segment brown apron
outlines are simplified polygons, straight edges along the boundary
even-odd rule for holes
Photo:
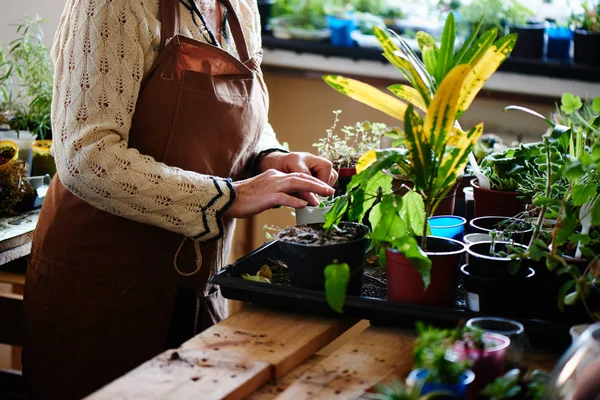
[[[26,334],[23,360],[24,374],[33,399],[80,398],[121,375],[167,348],[175,345],[225,317],[224,301],[218,289],[207,283],[209,278],[223,263],[228,254],[234,221],[223,219],[224,239],[201,243],[202,265],[198,273],[186,277],[175,270],[173,259],[184,237],[157,227],[139,223],[97,209],[73,195],[55,177],[47,194],[35,234],[30,264],[27,271],[25,293],[25,312]],[[249,175],[249,166],[259,137],[266,123],[268,103],[266,88],[259,69],[259,60],[250,58],[245,38],[235,11],[228,0],[220,0],[227,8],[230,26],[240,60],[219,48],[179,35],[179,0],[161,0],[162,45],[169,39],[142,85],[130,133],[129,146],[168,165],[205,174],[238,180]],[[178,256],[178,266],[185,275],[196,271],[196,253],[189,239]]]

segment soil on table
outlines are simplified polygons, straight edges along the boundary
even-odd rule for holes
[[[356,224],[344,224],[339,227],[334,227],[330,230],[326,230],[320,225],[313,225],[291,226],[281,231],[278,235],[278,239],[288,242],[306,245],[329,245],[348,242],[358,239],[364,236],[366,232],[363,226]]]

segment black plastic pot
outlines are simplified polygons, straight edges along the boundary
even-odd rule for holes
[[[545,23],[534,23],[536,24],[519,25],[510,27],[510,32],[518,35],[517,41],[511,54],[512,57],[531,58],[539,59],[543,57],[544,43],[545,27]]]
[[[490,250],[491,242],[478,242],[468,245],[466,250],[468,254],[468,262],[471,273],[481,277],[497,277],[501,278],[522,277],[526,276],[529,271],[529,265],[528,260],[513,260],[508,257],[502,257],[490,255]],[[495,247],[496,253],[501,251],[509,253],[508,242],[496,242]],[[518,268],[513,275],[510,272],[510,265],[515,262],[518,262]],[[513,246],[526,247],[514,243]]]
[[[369,231],[367,227],[363,225],[349,222],[342,222],[339,227],[351,225],[359,226],[363,237],[347,242],[328,245],[309,245],[279,240],[279,246],[283,260],[287,264],[290,281],[292,286],[320,291],[324,291],[324,269],[329,265],[335,262],[348,264],[351,276],[347,288],[347,295],[360,295],[362,290],[363,274],[368,240],[364,237]]]
[[[517,243],[528,244],[529,241],[533,233],[533,226],[529,223],[520,219],[501,216],[486,216],[482,217],[473,218],[469,223],[471,233],[490,233],[495,230],[504,232],[504,239],[510,239]],[[504,221],[520,222],[529,228],[522,230],[511,230],[503,229],[503,226],[507,226]]]
[[[463,286],[466,293],[466,305],[468,310],[493,315],[518,317],[535,316],[536,309],[535,304],[532,300],[532,294],[535,289],[535,285],[534,281],[535,271],[530,268],[526,276],[522,277],[508,277],[504,278],[492,277],[485,277],[474,275],[471,270],[469,265],[463,265],[460,270],[463,280]]]
[[[600,65],[600,33],[594,33],[583,30],[574,30],[574,62],[577,63],[595,65]]]
[[[258,9],[261,21],[261,27],[263,32],[269,30],[269,23],[271,16],[272,8],[276,1],[277,0],[258,0]]]

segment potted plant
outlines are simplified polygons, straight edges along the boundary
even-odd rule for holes
[[[474,217],[469,223],[472,232],[477,233],[485,233],[490,234],[495,231],[500,240],[512,240],[518,243],[527,244],[532,236],[533,230],[533,224],[522,219],[509,217],[497,216]]]
[[[541,274],[543,290],[539,305],[540,313],[553,318],[569,317],[555,314],[556,308],[547,306],[549,301],[554,301],[558,295],[558,310],[563,311],[565,305],[581,304],[580,310],[594,319],[600,318],[588,303],[592,294],[593,282],[600,274],[596,267],[597,253],[593,249],[599,247],[599,239],[591,235],[600,225],[600,176],[595,164],[600,160],[600,130],[598,126],[600,119],[600,99],[595,99],[584,104],[578,97],[568,94],[563,94],[560,108],[563,114],[555,118],[564,124],[552,121],[533,111],[517,107],[509,108],[522,110],[544,119],[551,126],[552,132],[543,139],[544,155],[541,159],[546,165],[543,177],[536,181],[533,205],[539,208],[538,220],[527,250],[521,257],[529,257],[541,263]],[[543,221],[546,217],[556,219],[556,223],[549,234],[543,231]],[[575,248],[574,258],[565,253],[565,248]],[[575,312],[575,308],[569,307]]]
[[[551,25],[547,28],[547,49],[546,56],[549,58],[561,60],[569,60],[571,57],[571,44],[573,40],[573,32],[568,26],[560,24],[553,20],[549,20]]]
[[[507,1],[501,0],[475,0],[465,5],[462,5],[459,9],[461,20],[467,23],[472,31],[478,24],[482,23],[480,32],[482,33],[492,29],[496,29],[501,37],[504,35],[508,24],[524,24],[527,18],[535,15],[530,9],[520,2],[516,0],[511,0]]]
[[[496,378],[493,382],[486,385],[480,394],[491,400],[513,399],[516,400],[539,400],[543,399],[550,377],[547,372],[540,370],[534,370],[529,372],[516,369],[512,369],[500,377]]]
[[[40,25],[43,21],[39,16],[34,18],[25,18],[17,28],[18,37],[9,44],[9,51],[4,57],[6,63],[9,67],[0,84],[0,114],[4,114],[7,123],[13,131],[2,133],[2,137],[19,141],[20,157],[28,163],[31,171],[34,157],[42,165],[49,165],[49,171],[40,168],[39,174],[54,173],[55,169],[52,157],[47,150],[50,142],[38,143],[39,153],[31,145],[36,139],[43,140],[51,140],[51,125],[50,118],[52,95],[52,86],[53,72],[48,50],[43,41],[43,34]]]
[[[0,140],[0,215],[8,214],[12,213],[16,205],[22,200],[24,196],[31,193],[32,189],[27,179],[26,174],[28,167],[24,161],[17,159],[18,147],[15,143],[7,140]]]
[[[364,225],[348,222],[343,222],[326,228],[323,224],[314,224],[288,227],[278,234],[279,245],[283,260],[287,266],[290,279],[292,286],[315,290],[323,291],[325,287],[325,278],[324,271],[330,264],[346,264],[349,273],[348,288],[348,294],[361,295],[364,264],[368,242],[367,238],[368,228]]]
[[[320,41],[327,39],[331,36],[331,32],[328,27],[323,8],[322,3],[316,0],[287,0],[275,2],[273,12],[273,17],[270,22],[273,35],[278,38],[283,39],[295,39]]]
[[[405,136],[408,150],[395,148],[368,152],[358,161],[357,174],[348,186],[348,193],[338,198],[334,210],[348,212],[349,220],[359,220],[370,211],[369,219],[372,226],[370,237],[377,245],[380,263],[387,266],[388,280],[388,298],[446,306],[451,306],[457,267],[465,246],[459,242],[440,238],[428,238],[429,227],[427,221],[434,213],[440,202],[455,185],[467,162],[468,155],[472,150],[483,129],[482,123],[465,133],[455,121],[466,110],[485,81],[497,68],[510,52],[515,40],[514,36],[507,36],[494,43],[496,32],[492,30],[476,40],[477,31],[473,32],[456,55],[454,49],[456,26],[451,12],[446,23],[440,49],[431,37],[424,33],[420,34],[420,43],[424,64],[400,37],[399,48],[383,30],[375,30],[384,51],[384,56],[405,75],[412,86],[394,85],[390,89],[398,98],[388,95],[362,82],[338,76],[325,76],[325,81],[336,90],[405,122]],[[394,165],[401,165],[414,182],[414,189],[402,197],[392,190],[391,179],[382,172]],[[411,272],[416,281],[406,275],[397,280],[394,274],[397,269]],[[402,293],[408,287],[419,297],[406,299]],[[327,217],[334,221],[343,215],[332,211]],[[393,290],[395,282],[402,288],[397,298]],[[424,120],[416,111],[416,107],[426,112]],[[397,268],[389,263],[396,260],[400,261]],[[427,253],[435,259],[433,268]],[[435,278],[440,273],[445,279]]]
[[[574,28],[574,59],[575,63],[589,64],[598,66],[600,63],[600,53],[597,48],[600,48],[600,3],[593,0],[589,2],[586,1],[582,2],[583,12],[580,14],[572,16]]]
[[[526,20],[523,15],[519,15],[516,19],[509,20],[509,29],[511,33],[517,34],[518,38],[517,42],[511,56],[516,57],[540,59],[543,58],[546,29],[546,24],[544,21]]]
[[[459,360],[452,348],[456,337],[456,330],[440,329],[430,326],[426,326],[418,321],[416,328],[418,336],[415,342],[413,350],[414,369],[408,376],[407,383],[409,387],[419,384],[422,388],[421,394],[426,394],[434,392],[446,392],[454,398],[466,399],[468,389],[475,379],[475,375],[468,367],[473,363],[469,360]]]
[[[344,126],[339,129],[340,133],[336,131],[339,121],[339,117],[342,111],[338,110],[334,112],[335,117],[332,127],[326,130],[326,136],[312,145],[317,148],[318,154],[332,162],[334,168],[339,174],[338,182],[336,182],[336,196],[345,193],[346,187],[350,180],[356,173],[356,165],[361,155],[373,148],[379,148],[382,138],[387,135],[392,135],[398,130],[395,128],[390,128],[382,123],[373,123],[368,121],[357,123],[352,126]]]
[[[303,225],[317,223],[321,223],[321,224],[325,222],[325,214],[330,211],[333,205],[334,200],[333,195],[332,197],[321,200],[318,206],[307,206],[303,208],[299,209],[295,209],[296,225]]]
[[[443,397],[451,395],[451,393],[446,391],[431,392],[423,395],[423,382],[418,382],[412,386],[407,386],[403,381],[396,381],[391,384],[377,384],[375,388],[377,393],[368,393],[360,398],[363,400],[427,400],[439,397]]]
[[[453,348],[460,360],[472,362],[471,371],[476,375],[471,389],[473,393],[479,393],[485,386],[493,381],[504,373],[504,360],[507,348],[510,344],[510,339],[503,335],[495,333],[485,332],[480,329],[463,326],[457,329],[456,340]]]

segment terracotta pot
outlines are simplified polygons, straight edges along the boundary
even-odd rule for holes
[[[56,172],[56,165],[54,160],[50,152],[52,143],[52,140],[36,140],[32,145],[33,150],[32,173],[31,171],[32,176],[42,176],[47,174],[52,177]]]
[[[488,190],[479,188],[476,178],[471,181],[471,186],[473,187],[474,201],[474,213],[475,217],[488,216],[492,215],[497,216],[505,216],[512,217],[526,210],[526,204],[521,200],[517,198],[518,194],[517,192],[508,192],[493,190]]]
[[[457,182],[445,198],[441,201],[436,210],[433,214],[433,216],[450,215],[454,215],[455,203],[456,195],[459,184]],[[395,177],[392,183],[392,187],[395,192],[400,195],[403,195],[410,189],[414,188],[414,184],[411,180],[397,176],[391,175]],[[404,184],[407,188],[401,188]]]
[[[465,250],[464,244],[455,240],[437,237],[427,237],[429,250],[427,254],[432,261],[431,280],[429,287],[425,291],[421,275],[405,256],[395,250],[389,248],[386,252],[386,269],[388,289],[388,301],[411,303],[450,308],[454,306],[456,282],[460,260]]]

